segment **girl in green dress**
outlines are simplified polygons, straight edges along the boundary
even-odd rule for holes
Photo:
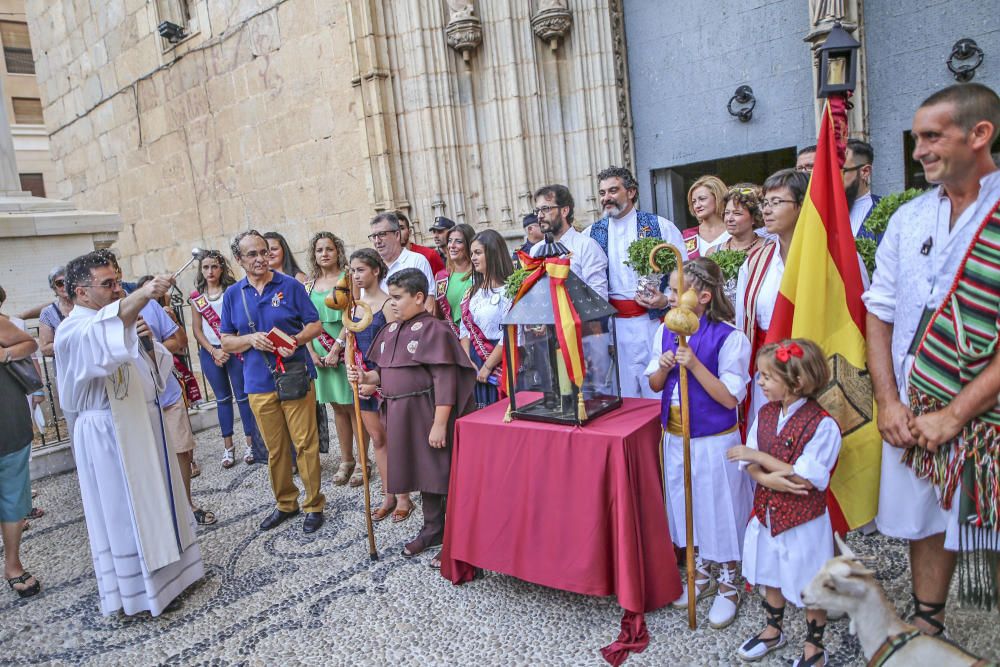
[[[352,443],[355,437],[367,447],[367,436],[363,433],[355,434],[353,422],[353,392],[347,380],[343,356],[345,344],[343,337],[342,311],[328,308],[325,302],[327,296],[345,274],[347,256],[341,239],[329,232],[323,231],[314,235],[310,243],[311,253],[312,279],[306,283],[307,290],[318,311],[324,334],[310,342],[308,350],[317,369],[316,390],[317,402],[321,404],[329,403],[333,406],[335,428],[341,451],[341,461],[333,479],[335,485],[343,485],[349,482],[351,486],[360,486],[363,482],[360,468],[356,469],[356,460]]]

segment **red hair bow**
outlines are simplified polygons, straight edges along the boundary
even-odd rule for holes
[[[775,354],[776,358],[783,363],[787,363],[791,357],[802,358],[803,356],[803,351],[795,342],[791,342],[787,346],[779,344]]]

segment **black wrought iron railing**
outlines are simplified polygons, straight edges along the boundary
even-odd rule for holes
[[[45,397],[41,405],[42,411],[45,418],[45,427],[37,429],[33,445],[38,448],[60,444],[69,441],[70,434],[64,415],[58,403],[57,376],[56,359],[39,355],[38,361],[43,377]],[[186,349],[178,354],[195,376],[204,402],[210,402],[215,399],[209,395],[211,388],[201,368],[197,353],[197,341],[187,324],[190,320],[190,303],[175,286],[170,295],[170,308],[177,320],[178,325],[188,333],[188,343]],[[28,328],[29,333],[38,340],[38,325]]]

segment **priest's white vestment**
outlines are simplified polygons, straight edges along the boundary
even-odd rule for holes
[[[114,302],[97,311],[77,304],[57,330],[54,350],[60,366],[58,381],[61,405],[73,427],[72,441],[103,616],[122,608],[127,615],[147,610],[155,617],[181,592],[204,575],[192,514],[187,501],[176,457],[165,441],[157,395],[171,366],[168,352],[157,343],[157,369],[153,368],[146,353],[140,351],[135,325],[126,327],[118,315],[120,302]]]

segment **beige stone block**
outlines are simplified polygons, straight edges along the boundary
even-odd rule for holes
[[[283,124],[280,119],[270,118],[259,126],[258,131],[260,142],[260,150],[263,155],[270,155],[280,150],[287,145],[283,136],[282,137]]]
[[[278,50],[282,47],[282,39],[276,12],[266,12],[251,19],[245,31],[249,34],[251,54],[255,56],[264,56]]]
[[[262,231],[271,229],[284,220],[283,204],[279,193],[273,187],[252,192],[246,194],[245,199],[247,211],[247,217],[251,226]]]
[[[315,31],[319,17],[315,0],[294,0],[278,6],[277,20],[282,40],[286,42],[304,37]]]
[[[215,113],[236,103],[235,94],[235,87],[232,73],[224,73],[212,76],[205,82],[205,88],[208,102]]]
[[[299,108],[286,115],[282,119],[281,124],[282,130],[281,134],[284,146],[295,146],[313,138],[311,131],[311,111],[307,108]]]
[[[114,65],[106,61],[106,53],[102,45],[101,50],[104,54],[104,63],[99,67],[98,74],[102,89],[116,92],[119,88],[117,76]]]
[[[229,235],[229,238],[245,228],[246,214],[246,210],[242,198],[236,197],[224,199],[219,200],[220,219],[221,225],[225,234]]]
[[[142,112],[140,119],[143,143],[152,144],[158,141],[167,131],[166,107],[159,106]]]

